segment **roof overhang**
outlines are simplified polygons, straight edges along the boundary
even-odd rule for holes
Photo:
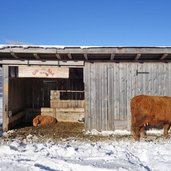
[[[38,63],[48,61],[98,61],[121,62],[127,61],[131,62],[147,62],[151,61],[162,62],[171,62],[171,47],[156,46],[154,47],[117,47],[113,46],[109,47],[91,46],[45,46],[23,45],[0,45],[0,64],[4,64],[5,61],[19,61],[22,63],[21,64],[28,61],[37,61]]]

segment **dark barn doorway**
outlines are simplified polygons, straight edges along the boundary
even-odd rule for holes
[[[60,99],[63,100],[84,100],[84,91],[83,74],[83,69],[81,68],[70,68],[69,71],[69,79],[44,79],[42,83],[43,89],[43,94],[42,105],[43,107],[47,107],[50,106],[50,101],[51,91],[54,90],[58,90],[60,93]]]
[[[8,105],[9,125],[9,129],[16,127],[22,127],[25,125],[31,125],[34,117],[39,114],[50,115],[57,118],[57,120],[67,122],[75,122],[84,117],[84,91],[83,72],[83,68],[69,68],[69,78],[18,78],[18,71],[17,67],[9,67],[9,97]]]

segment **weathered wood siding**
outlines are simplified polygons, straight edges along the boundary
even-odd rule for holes
[[[129,129],[130,129],[130,99],[136,95],[144,94],[149,95],[162,95],[171,96],[171,63],[86,63],[84,71],[85,95],[86,104],[85,125],[88,130],[94,129],[101,130]]]
[[[8,66],[3,66],[2,71],[3,77],[2,75],[3,87],[3,118],[2,116],[3,120],[3,131],[7,131],[9,128],[9,124],[8,109],[8,99],[9,95],[8,91],[9,87],[8,84],[9,86],[9,77]]]

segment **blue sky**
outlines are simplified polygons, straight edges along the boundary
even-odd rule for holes
[[[114,46],[171,46],[171,0],[1,0],[0,7],[0,44],[19,42],[27,44],[62,45],[79,45]]]

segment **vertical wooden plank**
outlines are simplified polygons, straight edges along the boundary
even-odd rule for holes
[[[105,105],[107,117],[107,123],[106,130],[111,130],[110,117],[110,109],[111,111],[110,106],[110,100],[109,95],[110,97],[109,93],[110,95],[110,89],[109,91],[110,87],[109,88],[110,84],[109,86],[110,82],[111,81],[109,81],[111,77],[110,74],[110,65],[108,62],[106,65],[106,78],[105,83],[106,81],[106,88],[105,86],[106,92],[106,98]]]
[[[104,87],[103,89],[104,85],[104,64],[102,64],[100,68],[100,74],[101,72],[100,76],[101,75],[100,81],[101,79],[100,85],[101,83],[101,91],[100,89],[101,93],[101,98],[99,99],[101,102],[101,113],[102,119],[101,117],[102,122],[101,129],[104,130],[105,130],[105,125],[104,127],[105,123],[105,119],[104,108],[104,92],[103,91]]]
[[[153,95],[161,95],[161,80],[160,82],[161,78],[161,73],[162,75],[161,70],[161,64],[159,65],[156,64],[157,68],[156,66],[156,71],[153,72],[152,79],[153,81],[155,74],[156,76],[156,94],[153,92],[154,94]],[[154,80],[153,82],[153,87],[154,85]],[[155,70],[155,67],[154,68]]]
[[[165,84],[165,67],[163,62],[162,65],[162,86],[161,93],[163,97],[165,94],[166,85]]]
[[[154,80],[156,80],[156,84],[155,81],[153,85],[154,91],[155,93],[153,94],[160,96],[162,95],[162,91],[163,87],[162,86],[162,82],[163,78],[161,77],[163,77],[162,64],[161,62],[160,65],[156,64],[154,65],[158,67],[158,68],[154,70],[155,76]]]
[[[126,99],[126,78],[127,74],[126,69],[126,65],[127,64],[123,63],[118,64],[120,65],[120,72],[119,70],[120,74],[120,103],[119,101],[120,105],[120,112],[119,110],[120,116],[120,120],[126,120],[126,108],[127,104]]]
[[[126,122],[128,118],[127,105],[128,105],[127,102],[127,77],[128,73],[127,69],[127,65],[128,64],[124,63],[124,93],[123,91],[124,95],[124,100],[123,98],[124,102],[124,119]]]
[[[113,84],[114,88],[113,86],[114,90],[112,91],[114,91],[113,96],[114,94],[113,100],[114,98],[114,104],[113,102],[114,107],[114,111],[113,118],[115,121],[117,118],[117,85],[118,87],[116,80],[117,82],[117,73],[118,75],[117,70],[117,65],[118,64],[114,63],[114,69],[113,67],[114,71],[113,76],[114,81],[113,79]],[[115,124],[114,127],[115,129]]]
[[[112,64],[112,82],[111,80],[112,88],[112,94],[111,92],[112,98],[112,106],[111,113],[112,117],[111,115],[112,121],[111,120],[112,123],[112,130],[115,130],[114,120],[115,110],[115,87],[113,86],[115,86],[114,82],[115,74],[115,64]]]
[[[168,87],[169,83],[169,71],[168,67],[169,67],[168,63],[164,63],[164,86],[165,84],[164,96],[169,96],[169,85]]]
[[[90,78],[91,76],[90,80],[91,78],[90,87],[90,94],[91,92],[90,97],[91,101],[90,102],[90,107],[91,111],[90,109],[91,121],[91,129],[96,129],[96,102],[95,104],[96,100],[96,86],[95,71],[95,65],[97,64],[89,64],[91,65],[90,72]]]
[[[106,62],[105,67],[105,73],[104,71],[105,77],[105,78],[104,82],[105,80],[104,84],[105,82],[104,87],[104,96],[105,94],[104,99],[105,114],[106,118],[105,123],[105,130],[108,130],[108,65]]]
[[[142,94],[146,94],[145,90],[146,84],[146,76],[150,75],[148,74],[143,74],[143,76],[142,80],[143,78],[142,83]],[[143,71],[148,73],[148,70],[146,64],[143,64]]]
[[[142,82],[143,74],[140,73],[144,72],[142,65],[144,64],[138,63],[137,66],[138,66],[137,71],[138,71],[137,74],[136,79],[137,77],[137,95],[143,94],[142,93]]]
[[[88,73],[87,75],[88,70],[87,72],[88,65],[86,62],[84,68],[83,72],[84,78],[83,77],[84,85],[84,90],[85,104],[85,121],[84,125],[86,130],[89,130],[89,126],[88,121],[89,123],[88,118],[88,88],[87,81],[88,81],[87,77]]]
[[[96,99],[99,101],[99,105],[98,107],[99,109],[100,121],[99,125],[100,123],[100,128],[98,129],[103,130],[103,125],[102,127],[103,123],[103,113],[102,102],[103,104],[102,99],[102,80],[103,74],[102,65],[99,64],[99,71],[98,69],[99,74],[98,83],[97,82],[98,86],[98,90],[96,91],[99,91],[99,99]]]
[[[106,130],[106,120],[107,120],[106,116],[105,101],[106,100],[105,97],[105,73],[106,75],[105,68],[105,64],[102,64],[101,67],[101,74],[102,78],[101,79],[102,83],[101,81],[102,91],[102,95],[100,100],[102,101],[102,122],[103,120],[102,125],[102,130]]]
[[[148,83],[149,81],[149,89],[148,92],[149,90],[149,95],[153,95],[153,90],[152,92],[153,88],[153,64],[149,64],[149,72],[150,70],[149,78]]]
[[[159,85],[159,91],[158,95],[162,95],[163,93],[163,69],[162,62],[159,66],[159,75],[158,73],[159,77],[159,81],[157,85]],[[157,70],[156,73],[157,75]]]
[[[135,63],[135,66],[133,63],[132,68],[132,75],[133,79],[132,84],[132,95],[133,97],[138,94],[137,91],[138,93],[137,88],[138,90],[138,86],[137,83],[138,85],[137,77],[137,73],[136,73],[138,70],[138,63]]]
[[[120,112],[120,76],[119,63],[117,63],[116,66],[116,73],[115,78],[116,76],[115,83],[116,91],[115,89],[116,94],[115,105],[116,109],[115,114],[115,120],[119,120],[120,116],[119,118]]]
[[[146,63],[145,65],[145,69],[147,73],[148,72],[150,73],[148,74],[145,75],[145,79],[144,84],[145,84],[144,91],[145,96],[146,95],[150,95],[151,94],[150,89],[150,83],[149,78],[150,80],[150,74],[151,74],[150,71],[150,64]]]
[[[103,123],[102,118],[102,112],[101,108],[102,110],[101,106],[102,102],[100,99],[101,99],[101,71],[100,73],[101,64],[96,64],[96,77],[95,75],[96,81],[95,80],[96,84],[96,87],[94,91],[96,91],[96,120],[97,130],[102,130],[102,121]]]
[[[118,63],[114,63],[113,74],[113,87],[114,85],[113,90],[113,97],[114,95],[113,100],[114,109],[113,118],[113,127],[115,130],[115,125],[116,121],[118,118],[119,113],[118,100],[119,100],[118,97],[118,86],[119,88],[118,81],[118,77],[119,73],[117,72],[119,72],[118,67]]]
[[[3,81],[3,131],[8,131],[9,127],[9,122],[8,109],[8,105],[9,89],[9,67],[5,65],[3,65],[3,73],[2,71],[3,77],[2,75]]]
[[[155,65],[152,63],[151,62],[150,69],[150,80],[151,84],[150,89],[151,95],[154,95],[155,91],[154,90],[154,84],[155,70],[154,72]],[[158,90],[159,90],[159,89],[158,88]]]
[[[105,102],[106,116],[106,130],[110,130],[108,129],[109,125],[109,115],[108,110],[109,96],[108,88],[109,80],[108,82],[109,77],[108,79],[109,74],[108,76],[109,63],[106,63],[105,72],[106,72],[105,77]]]
[[[168,81],[166,80],[167,78],[168,73],[167,66],[169,66],[165,63],[163,63],[163,86],[164,84],[163,92],[163,96],[169,95],[168,94],[167,92],[168,88]]]
[[[160,77],[160,95],[163,95],[164,91],[164,86],[165,88],[164,81],[164,76],[163,63],[161,63],[160,67],[161,65],[160,70],[160,74],[161,72]]]
[[[127,129],[130,130],[131,126],[131,114],[130,103],[132,96],[131,91],[131,87],[132,83],[131,85],[132,80],[132,76],[133,78],[131,70],[132,64],[131,63],[127,63],[127,67],[126,65],[127,69],[127,78],[126,76],[127,82],[127,90],[126,88],[127,92],[127,99],[126,97],[127,103]]]
[[[91,130],[90,119],[91,121],[90,109],[91,100],[90,102],[91,99],[90,98],[91,93],[90,95],[90,80],[91,82],[90,77],[90,63],[85,62],[87,63],[85,63],[84,72],[84,80],[85,96],[85,129],[87,130]]]
[[[94,87],[92,91],[93,91],[94,95],[94,108],[93,112],[94,116],[95,127],[94,128],[98,130],[100,130],[100,125],[99,121],[101,121],[100,116],[99,118],[98,107],[98,97],[99,99],[98,87],[99,81],[100,81],[98,77],[99,75],[98,71],[99,67],[99,66],[96,62],[94,65]]]
[[[137,73],[138,67],[138,63],[131,63],[127,65],[128,69],[128,73],[127,71],[128,75],[127,78],[128,82],[128,86],[127,90],[128,88],[127,95],[128,96],[127,98],[128,102],[127,100],[127,116],[128,114],[127,121],[127,129],[130,130],[131,128],[131,111],[130,104],[131,100],[134,96],[138,94],[137,87],[138,89]]]
[[[113,64],[109,64],[108,67],[108,130],[114,130],[114,122],[113,124],[114,118],[113,119],[114,110],[114,83],[113,85],[114,79],[114,69]]]
[[[119,63],[119,120],[123,120],[123,106],[124,108],[123,103],[123,74],[122,63]]]
[[[162,63],[161,68],[162,75],[160,76],[162,76],[161,79],[161,95],[164,96],[164,94],[166,86],[164,83],[164,78],[165,76],[164,69],[165,71],[164,67],[164,63]]]

